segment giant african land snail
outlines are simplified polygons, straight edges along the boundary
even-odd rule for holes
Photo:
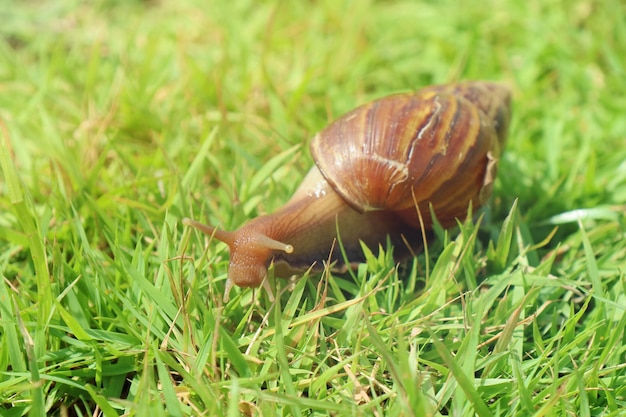
[[[273,260],[278,276],[306,269],[315,263],[321,264],[329,258],[341,264],[343,258],[334,242],[338,232],[349,261],[360,261],[363,256],[359,240],[372,247],[384,242],[388,236],[395,248],[401,248],[421,242],[421,222],[427,231],[431,224],[430,207],[443,227],[452,226],[457,218],[464,219],[471,203],[475,209],[485,203],[491,193],[497,162],[504,145],[510,117],[510,90],[504,86],[492,82],[477,81],[427,87],[414,93],[391,95],[363,105],[337,119],[314,137],[310,146],[315,164],[293,196],[278,212],[253,219],[234,232],[227,232],[186,218],[183,223],[197,228],[228,244],[230,248],[230,263],[226,288],[226,295],[233,284],[243,287],[257,287],[264,281],[269,265]]]

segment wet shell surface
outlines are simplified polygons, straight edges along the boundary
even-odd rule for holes
[[[488,195],[490,184],[487,177],[496,175],[488,169],[499,156],[505,137],[499,137],[498,132],[506,132],[508,124],[508,91],[496,84],[482,83],[468,83],[451,85],[428,87],[413,94],[397,94],[368,103],[348,113],[317,134],[311,143],[311,151],[318,168],[326,179],[348,204],[360,212],[377,210],[406,211],[411,223],[418,224],[416,205],[431,202],[437,216],[445,219],[463,216],[470,200],[478,207]]]

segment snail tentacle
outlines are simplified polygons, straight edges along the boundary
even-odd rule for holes
[[[217,228],[194,220],[189,218],[183,218],[182,223],[186,226],[190,226],[196,229],[225,243],[230,247],[232,247],[234,243],[235,239],[235,232],[231,232],[222,230]]]
[[[288,254],[292,254],[294,250],[293,246],[268,237],[268,236],[261,234],[256,234],[253,239],[255,243],[268,249],[277,250],[282,251]]]

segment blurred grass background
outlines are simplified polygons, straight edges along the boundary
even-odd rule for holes
[[[157,1],[0,1],[0,165],[0,415],[170,415],[520,415],[563,416],[623,415],[626,404],[625,281],[626,129],[626,6],[619,0],[538,1],[496,0],[484,2],[167,0]],[[179,224],[185,215],[234,229],[252,217],[275,210],[288,199],[311,164],[307,140],[331,120],[365,101],[392,93],[465,78],[503,81],[514,90],[513,122],[491,204],[478,228],[471,221],[435,242],[428,253],[397,269],[388,253],[375,254],[352,277],[314,276],[292,283],[276,282],[283,295],[274,303],[262,291],[238,290],[226,306],[220,302],[229,255],[224,245],[211,243]]]

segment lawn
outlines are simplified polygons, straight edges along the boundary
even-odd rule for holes
[[[275,416],[300,415],[371,416],[626,416],[626,5],[620,0],[360,1],[140,0],[2,0],[0,18],[0,416]],[[229,257],[227,246],[181,224],[186,216],[233,230],[255,216],[275,211],[288,200],[312,164],[308,140],[332,120],[368,100],[433,84],[474,79],[496,80],[508,85],[513,93],[513,119],[489,205],[449,231],[438,230],[424,254],[396,265],[389,246],[367,250],[367,261],[350,274],[310,273],[289,281],[269,277],[275,300],[264,290],[234,288],[227,303],[222,300]]]

